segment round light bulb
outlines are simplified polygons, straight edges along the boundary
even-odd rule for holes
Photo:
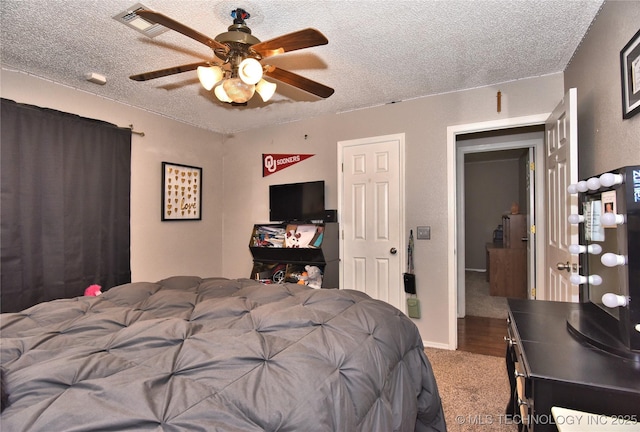
[[[588,253],[598,255],[602,253],[602,247],[598,244],[590,244],[587,249]]]
[[[567,188],[567,192],[570,194],[576,194],[578,193],[577,186],[576,184],[570,184]]]
[[[568,249],[571,254],[578,254],[586,252],[587,248],[587,247],[583,245],[573,244],[571,245],[570,245]]]
[[[571,275],[570,280],[571,283],[577,285],[583,284],[588,282],[592,285],[597,286],[602,284],[602,278],[598,275],[592,275],[588,277],[576,273]]]
[[[602,213],[600,220],[602,225],[607,226],[612,226],[618,224],[623,224],[624,222],[624,215],[611,213],[604,213],[603,215]]]
[[[571,254],[579,254],[587,252],[591,254],[599,255],[602,251],[602,247],[598,244],[591,244],[587,246],[576,244],[571,244],[568,249]]]
[[[613,308],[621,306],[625,306],[629,303],[626,297],[612,293],[607,293],[602,296],[602,301],[604,305],[610,308]]]
[[[248,101],[253,95],[255,91],[255,86],[247,84],[239,78],[231,78],[224,81],[222,85],[225,92],[232,101],[238,103],[243,103]]]
[[[627,262],[626,256],[610,253],[606,253],[601,256],[601,260],[602,264],[608,267],[612,267],[625,265]]]
[[[262,66],[256,59],[252,58],[247,58],[242,61],[239,65],[238,70],[238,75],[241,80],[246,84],[253,85],[259,82],[262,78],[263,73]]]
[[[586,181],[579,181],[576,186],[578,192],[585,192],[589,189]]]
[[[618,174],[608,173],[604,173],[606,174],[602,174],[599,178],[601,185],[605,187],[610,187],[617,184],[621,184],[623,182],[623,178],[622,175]]]
[[[599,189],[601,185],[599,178],[595,177],[593,177],[587,180],[587,186],[589,190],[593,190],[594,191]]]
[[[577,214],[570,214],[568,218],[568,222],[571,224],[577,224],[583,222],[584,222],[584,216]]]
[[[601,276],[597,275],[592,275],[588,277],[588,281],[591,285],[598,286],[602,284],[603,280]]]
[[[585,283],[587,278],[578,274],[572,274],[570,277],[570,282],[575,285],[579,285]]]

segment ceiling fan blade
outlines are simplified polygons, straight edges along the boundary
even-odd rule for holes
[[[212,65],[208,62],[200,62],[196,63],[178,66],[139,74],[130,76],[129,78],[136,81],[145,81],[162,77],[180,73],[194,70],[201,66],[208,66]]]
[[[255,44],[251,46],[252,50],[260,54],[263,58],[296,50],[327,44],[328,40],[322,33],[315,29],[311,28],[307,28],[302,30],[277,37],[273,39]]]
[[[323,98],[327,98],[334,93],[334,89],[331,88],[307,78],[301,76],[289,71],[272,66],[267,66],[265,74],[269,77],[293,86]]]
[[[229,49],[227,46],[181,23],[167,16],[157,12],[149,10],[137,10],[136,14],[151,22],[159,24],[183,34],[199,42],[208,46],[214,50],[222,50],[226,53]]]

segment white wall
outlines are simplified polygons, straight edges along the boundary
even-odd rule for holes
[[[327,185],[326,206],[337,209],[337,141],[406,132],[406,229],[415,229],[419,224],[432,226],[432,240],[416,240],[414,257],[422,318],[415,320],[424,340],[433,345],[447,346],[449,331],[448,289],[455,289],[448,280],[447,231],[449,223],[447,209],[447,126],[495,120],[550,112],[564,95],[562,73],[548,76],[523,80],[500,85],[418,99],[342,114],[321,116],[313,119],[235,134],[226,138],[224,144],[225,209],[223,247],[225,251],[223,266],[225,277],[249,277],[251,261],[248,245],[252,224],[268,220],[268,184],[324,179]],[[311,153],[315,156],[276,174],[263,178],[261,168],[261,153]],[[496,94],[499,89],[503,96],[502,113],[496,113]]]
[[[222,217],[221,213],[222,193],[222,178],[221,135],[187,125],[141,110],[31,76],[2,69],[1,76],[0,96],[17,102],[50,108],[108,122],[126,127],[133,123],[135,130],[144,132],[145,136],[132,135],[131,231],[131,259],[132,281],[155,281],[165,277],[180,274],[207,276],[218,276],[222,271]],[[203,220],[186,222],[161,222],[161,161],[203,167]]]

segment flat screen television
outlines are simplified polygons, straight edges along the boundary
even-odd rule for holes
[[[306,182],[274,185],[270,185],[269,193],[270,213],[270,221],[287,222],[300,222],[321,219],[324,211],[325,197],[325,190],[324,181],[314,181],[310,182]]]

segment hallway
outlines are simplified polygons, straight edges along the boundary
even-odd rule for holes
[[[489,284],[486,280],[486,272],[466,271],[465,275],[466,317],[458,319],[458,350],[487,355],[502,357],[505,353],[505,343],[504,338],[507,334],[507,326],[506,319],[508,314],[506,297],[489,296]]]
[[[505,351],[506,347],[504,337],[507,336],[507,323],[505,319],[469,316],[465,316],[467,317],[458,319],[458,350],[479,354],[501,357],[505,355]]]

